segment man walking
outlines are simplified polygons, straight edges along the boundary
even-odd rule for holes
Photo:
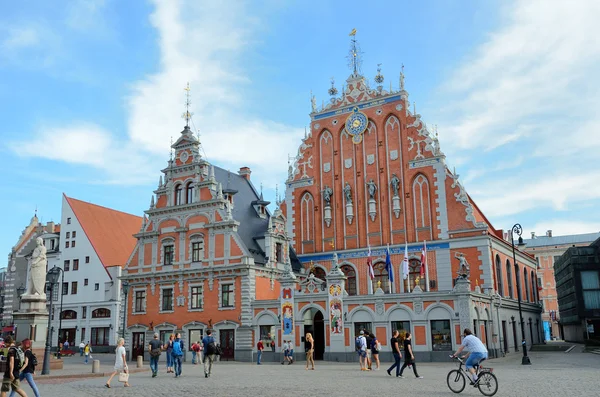
[[[264,349],[264,344],[263,346],[262,340],[259,340],[257,344],[257,365],[261,365],[261,363],[262,353]]]
[[[362,371],[368,370],[367,365],[366,341],[366,340],[363,329],[362,331],[361,329],[360,333],[355,342],[356,348],[359,358],[359,363]]]
[[[399,331],[395,330],[393,333],[393,337],[391,338],[390,343],[392,350],[393,356],[395,361],[393,365],[387,370],[387,374],[391,376],[391,371],[396,367],[396,377],[399,377],[400,363],[402,356],[400,351],[398,338],[399,336]]]
[[[183,342],[181,339],[181,334],[177,333],[174,341],[173,342],[173,348],[172,353],[174,366],[175,378],[181,377],[182,367],[182,360],[184,348]]]
[[[204,368],[205,378],[207,378],[211,375],[212,369],[212,365],[215,359],[216,353],[216,346],[214,337],[212,335],[212,330],[207,330],[206,335],[202,340],[204,351]]]
[[[8,348],[6,368],[4,375],[0,392],[0,397],[6,397],[6,394],[11,390],[24,397],[27,397],[26,393],[20,388],[19,377],[21,368],[26,367],[28,363],[23,352],[19,348],[15,347],[14,342],[11,336],[7,336],[5,339],[5,344]]]
[[[83,340],[79,345],[80,355],[82,357],[84,353],[84,349],[86,345]]]
[[[149,343],[149,344],[150,366],[152,373],[153,378],[157,376],[158,368],[158,361],[161,354],[162,348],[162,343],[159,339],[159,334],[155,332],[154,337]]]
[[[473,335],[470,329],[465,328],[463,342],[462,344],[453,356],[456,357],[465,349],[469,352],[467,362],[466,360],[465,366],[472,376],[472,385],[476,385],[478,378],[474,366],[480,364],[480,362],[488,358],[488,353],[487,349],[480,339]]]

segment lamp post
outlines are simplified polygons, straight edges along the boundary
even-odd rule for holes
[[[48,320],[46,340],[45,346],[43,367],[42,371],[42,375],[48,375],[50,372],[50,364],[51,342],[51,317],[53,301],[53,291],[58,280],[62,269],[55,266],[49,270],[47,274],[46,279],[49,285],[50,293],[50,311],[48,316]]]
[[[122,337],[125,338],[126,314],[127,316],[127,305],[129,286],[129,282],[127,281],[123,281],[122,283],[122,287],[125,299],[124,300],[123,320],[122,333]]]
[[[521,328],[522,340],[523,357],[522,358],[522,365],[530,365],[531,363],[527,353],[525,333],[525,327],[523,319],[521,303],[521,290],[519,273],[518,266],[516,260],[516,254],[514,240],[514,234],[518,234],[518,246],[523,246],[524,245],[522,237],[522,226],[517,223],[512,227],[511,232],[511,241],[513,256],[513,260],[517,285],[518,308]]]
[[[502,296],[498,293],[497,293],[493,296],[499,301],[496,303],[497,319],[498,336],[500,347],[500,352],[503,357],[505,353],[503,349],[503,345],[502,332],[500,319],[499,312],[500,309],[502,304]]]

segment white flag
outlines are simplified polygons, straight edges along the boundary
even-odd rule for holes
[[[405,243],[405,251],[404,255],[402,273],[403,271],[403,279],[407,279],[409,275],[409,267],[408,252],[407,243]]]

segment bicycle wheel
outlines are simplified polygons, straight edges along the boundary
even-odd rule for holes
[[[450,390],[456,393],[461,393],[464,389],[466,385],[466,381],[464,375],[461,371],[457,370],[452,370],[448,373],[447,380],[447,384]]]
[[[484,371],[479,374],[479,380],[477,386],[480,392],[484,395],[489,397],[495,395],[498,389],[498,384],[497,379],[494,374],[490,372]]]

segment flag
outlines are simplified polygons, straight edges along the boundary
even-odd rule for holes
[[[392,283],[394,282],[394,274],[389,251],[389,245],[386,250],[386,269],[388,273],[388,277],[391,284]]]
[[[369,247],[368,256],[367,260],[368,270],[368,274],[371,280],[373,280],[375,276],[372,262],[370,246]]]
[[[402,273],[403,271],[403,279],[407,279],[409,275],[409,267],[408,252],[407,243],[405,243],[405,251],[404,255]]]
[[[421,259],[421,263],[420,274],[421,278],[425,277],[426,270],[425,270],[427,265],[426,260],[426,253],[427,255],[426,246],[426,241],[424,241],[424,245],[422,251]]]

